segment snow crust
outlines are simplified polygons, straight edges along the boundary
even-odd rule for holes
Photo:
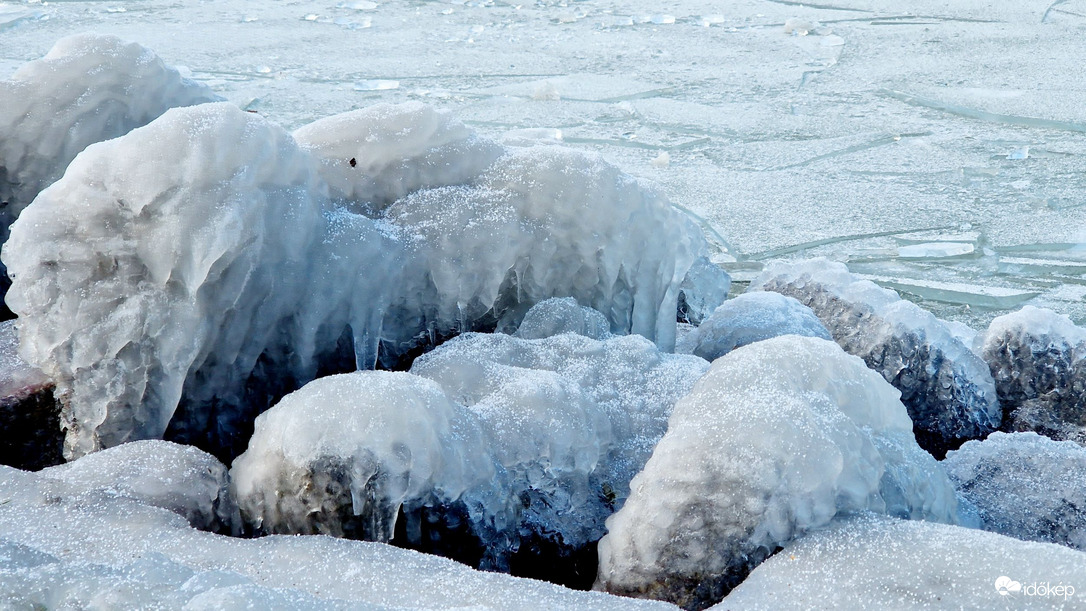
[[[598,340],[608,339],[611,335],[607,319],[596,310],[580,305],[572,298],[553,298],[542,301],[532,307],[525,315],[515,334],[522,339],[540,339],[566,333],[573,333]]]
[[[810,309],[794,298],[771,292],[758,291],[750,293],[745,293],[725,302],[713,311],[711,315],[698,326],[695,338],[697,344],[692,353],[711,361],[741,346],[782,335],[797,335],[832,339],[829,332]]]
[[[908,521],[873,515],[840,520],[793,543],[754,570],[747,579],[713,610],[800,610],[840,608],[855,609],[928,609],[935,608],[1028,609],[1079,608],[1086,575],[1086,554],[1055,545],[1021,541],[993,533],[923,521]]]
[[[1070,439],[1082,444],[1086,443],[1086,341],[1086,330],[1073,324],[1069,318],[1046,309],[1026,306],[1019,311],[995,318],[982,338],[982,354],[994,378],[1005,418],[1004,429],[1014,431],[1035,431],[1055,439]]]
[[[772,291],[794,297],[811,308],[846,352],[860,357],[902,393],[902,401],[909,410],[920,445],[938,457],[969,439],[982,438],[1000,425],[1001,417],[995,386],[986,364],[933,315],[889,290],[851,274],[845,265],[823,259],[814,259],[795,263],[778,263],[771,265],[751,283],[751,290]]]
[[[608,533],[599,544],[599,586],[615,593],[668,600],[686,608],[703,608],[717,601],[779,546],[828,524],[838,515],[867,509],[907,518],[957,522],[957,505],[953,489],[941,466],[914,442],[911,423],[897,391],[855,357],[846,354],[835,343],[818,338],[783,336],[742,347],[715,361],[709,371],[675,407],[667,430],[642,472],[631,482],[631,495],[625,506],[607,521]]]
[[[957,451],[949,453],[943,463],[961,498],[976,511],[981,520],[981,528],[1020,539],[1062,544],[1080,550],[1086,549],[1086,495],[1081,484],[1086,476],[1086,449],[1070,441],[1055,441],[1032,432],[1011,434],[996,432],[984,440],[967,442]]]

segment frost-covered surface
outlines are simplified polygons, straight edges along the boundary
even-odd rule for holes
[[[183,517],[196,529],[230,534],[239,534],[241,525],[238,509],[230,492],[227,468],[214,457],[193,447],[160,440],[144,440],[124,444],[85,456],[77,460],[40,471],[41,477],[59,482],[62,486],[54,492],[61,497],[83,497],[92,502],[95,497],[117,497],[131,499],[145,505],[166,509]]]
[[[1026,306],[1018,312],[995,318],[983,338],[982,356],[989,365],[1004,413],[1004,430],[1013,431],[1033,430],[1056,439],[1069,439],[1086,444],[1086,347],[1086,330],[1073,324],[1069,318],[1049,310]]]
[[[771,292],[757,291],[740,295],[724,303],[699,325],[695,339],[697,344],[692,353],[711,361],[739,347],[755,342],[787,334],[833,339],[829,332],[812,311],[794,298]]]
[[[1086,492],[1081,484],[1086,478],[1086,449],[1070,441],[1055,441],[1032,432],[1011,434],[996,432],[984,440],[967,442],[959,450],[949,453],[943,463],[961,498],[975,510],[981,520],[981,528],[1020,539],[1062,544],[1081,550],[1086,549]]]
[[[134,439],[170,437],[197,444],[221,455],[235,455],[244,445],[252,418],[275,399],[315,376],[323,358],[346,359],[350,365],[370,366],[375,359],[382,298],[396,270],[394,245],[364,216],[331,210],[313,158],[298,147],[285,131],[263,119],[226,103],[170,110],[161,119],[117,139],[91,146],[74,161],[62,179],[41,193],[15,224],[2,256],[14,279],[7,303],[19,315],[20,355],[54,379],[65,402],[66,456],[73,457]],[[349,324],[353,333],[337,346]]]
[[[855,357],[845,354],[835,343],[818,338],[783,336],[742,347],[715,361],[710,370],[675,407],[666,432],[642,472],[631,482],[631,498],[607,523],[608,535],[599,543],[600,568],[598,585],[612,592],[672,601],[686,608],[703,608],[715,602],[779,546],[829,523],[836,515],[868,509],[902,517],[949,522],[957,521],[957,504],[952,487],[939,463],[915,444],[910,421],[897,391]]]
[[[800,610],[841,608],[854,609],[1081,609],[1086,573],[1086,554],[1049,544],[1021,541],[992,533],[928,522],[908,521],[872,515],[837,521],[825,530],[809,534],[762,564],[714,610]]]
[[[259,416],[248,449],[234,461],[230,474],[245,521],[260,533],[291,534],[321,534],[384,542],[397,538],[396,543],[459,558],[489,568],[507,568],[501,563],[509,543],[499,538],[508,524],[508,489],[491,453],[489,441],[474,414],[449,400],[435,382],[407,373],[364,371],[321,378],[284,397],[276,406]]]
[[[53,479],[0,466],[0,599],[16,608],[31,607],[211,609],[234,608],[285,609],[481,609],[506,610],[565,609],[610,610],[670,608],[662,604],[616,598],[599,593],[576,592],[546,583],[473,570],[457,562],[381,544],[337,539],[322,536],[237,539],[194,530],[183,518],[169,511],[120,496],[102,495],[92,498],[68,492]]]
[[[572,297],[547,299],[533,306],[525,315],[515,334],[522,339],[538,339],[550,337],[564,333],[573,333],[598,340],[607,339],[610,335],[610,327],[606,318],[596,310],[580,305]]]
[[[60,427],[60,406],[54,398],[54,386],[51,380],[39,369],[27,363],[18,355],[18,342],[14,321],[0,322],[0,463],[23,469],[38,469],[62,462],[63,434]]]
[[[769,266],[751,285],[751,289],[771,291],[794,297],[811,308],[846,352],[859,357],[900,391],[921,446],[938,457],[969,439],[982,438],[1001,424],[1001,414],[994,384],[986,364],[964,344],[935,316],[889,290],[851,274],[843,264],[816,259],[797,263],[779,263]]]

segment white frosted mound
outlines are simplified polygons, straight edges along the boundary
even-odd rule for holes
[[[980,528],[1020,539],[1062,544],[1080,550],[1086,549],[1086,492],[1081,484],[1086,478],[1086,449],[1071,441],[1055,441],[1032,432],[1011,434],[995,432],[985,440],[967,442],[958,451],[950,452],[943,463],[961,498],[976,511],[981,520]]]
[[[871,510],[909,518],[956,522],[957,505],[953,489],[941,466],[915,443],[909,418],[897,391],[855,357],[846,354],[833,342],[811,337],[781,336],[739,348],[715,361],[709,371],[675,407],[667,429],[644,469],[631,483],[631,497],[607,522],[608,533],[599,543],[599,587],[615,593],[665,600],[693,609],[712,605],[780,546],[849,512]]]
[[[809,308],[800,303],[796,299],[772,292],[757,291],[750,293],[745,293],[725,302],[700,324],[696,333],[696,347],[692,353],[711,361],[741,346],[782,335],[797,335],[832,339],[829,332]]]
[[[901,520],[875,515],[865,515],[835,522],[829,528],[814,532],[790,545],[755,569],[750,576],[713,610],[808,611],[812,609],[1028,609],[1081,608],[1086,581],[1086,554],[1055,545],[1021,541],[993,533],[935,523]]]
[[[111,36],[84,34],[64,38],[57,42],[45,57],[25,64],[8,80],[0,82],[0,202],[7,202],[0,216],[0,237],[6,239],[8,226],[41,190],[59,178],[75,156],[91,144],[120,136],[155,119],[170,108],[219,100],[206,86],[184,78],[146,47]]]
[[[569,297],[604,314],[615,334],[639,333],[667,350],[673,349],[680,285],[694,263],[708,248],[699,228],[658,194],[597,156],[558,147],[540,146],[523,149],[511,149],[470,184],[416,191],[387,208],[387,219],[399,228],[412,255],[401,296],[391,318],[419,323],[402,327],[410,333],[390,340],[389,351],[402,353],[433,337],[471,330],[512,332],[531,306],[550,297]]]
[[[382,544],[325,537],[268,536],[255,539],[232,538],[196,530],[174,513],[127,498],[103,495],[90,502],[84,497],[69,494],[53,479],[0,466],[0,600],[14,608],[203,609],[475,609],[500,611],[665,609],[673,608],[659,603],[623,599],[599,593],[573,591],[547,583],[476,570],[450,560]]]
[[[259,416],[248,450],[235,460],[230,474],[244,519],[259,533],[294,534],[322,534],[374,541],[389,541],[447,555],[458,552],[455,542],[445,545],[441,537],[474,538],[482,548],[484,568],[497,566],[509,546],[495,534],[507,527],[508,492],[477,418],[467,409],[450,401],[435,382],[406,373],[363,371],[320,378],[283,398],[276,406]],[[461,559],[480,563],[480,557]]]
[[[222,103],[170,110],[153,123],[113,140],[91,146],[74,160],[63,178],[42,192],[14,225],[2,256],[14,279],[7,303],[19,316],[20,354],[54,380],[65,401],[66,456],[70,458],[135,439],[167,437],[196,444],[220,455],[236,455],[247,439],[253,417],[277,398],[311,378],[350,325],[346,350],[353,346],[359,366],[371,366],[375,359],[382,301],[397,267],[395,247],[365,216],[330,210],[314,161],[280,128],[255,115]]]
[[[718,307],[727,299],[731,284],[731,278],[724,269],[715,264],[705,255],[695,260],[681,283],[678,310],[679,320],[696,325],[700,324]]]
[[[1005,418],[1004,429],[1020,431],[1032,430],[1056,439],[1068,439],[1086,445],[1086,330],[1073,324],[1069,318],[1046,309],[1026,306],[1019,311],[994,319],[983,338],[982,354],[994,378]]]
[[[418,102],[401,104],[381,104],[321,119],[296,130],[293,135],[301,146],[311,151],[321,162],[321,174],[332,188],[334,196],[356,202],[362,210],[374,215],[398,199],[416,190],[470,182],[501,155],[503,148],[497,143],[477,136],[449,113]]]
[[[516,332],[516,336],[525,339],[540,339],[564,333],[573,333],[594,339],[601,340],[610,337],[609,323],[603,315],[594,309],[581,306],[572,297],[547,299],[536,304],[529,309]]]
[[[42,477],[63,482],[63,495],[89,497],[95,495],[132,499],[146,505],[167,509],[185,518],[194,528],[229,534],[239,534],[241,525],[237,506],[230,493],[227,468],[214,457],[193,447],[160,440],[147,440],[128,443],[86,456],[66,464],[48,468],[39,473]]]
[[[1001,415],[995,387],[986,364],[953,334],[944,323],[916,305],[900,298],[896,293],[849,273],[845,265],[822,258],[792,263],[774,263],[751,283],[751,290],[771,291],[794,297],[812,310],[846,352],[858,356],[898,389],[914,423],[914,431],[921,446],[939,458],[965,441],[984,437],[1000,425]]]

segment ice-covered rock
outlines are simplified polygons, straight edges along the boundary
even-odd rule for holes
[[[1086,576],[1086,554],[1055,545],[1023,541],[983,531],[928,522],[899,520],[875,515],[866,515],[834,522],[829,528],[807,535],[765,562],[713,610],[806,611],[813,609],[1027,609],[1080,608]]]
[[[374,216],[399,198],[420,189],[469,183],[502,154],[503,148],[497,143],[477,136],[449,113],[418,102],[403,104],[380,104],[322,119],[298,129],[293,134],[298,143],[320,159],[322,175],[332,188],[334,196],[356,202],[360,210]]]
[[[17,335],[13,320],[0,323],[0,463],[18,468],[35,470],[63,462],[62,452],[64,436],[60,426],[60,415],[61,407],[54,397],[55,385],[41,370],[28,364],[19,356]]]
[[[705,255],[695,260],[681,283],[678,305],[678,319],[683,322],[698,325],[726,300],[731,286],[731,280],[727,272],[713,262]]]
[[[1004,431],[1035,431],[1056,439],[1068,439],[1086,445],[1086,330],[1073,324],[1069,318],[1046,309],[1026,306],[1019,311],[994,319],[983,338],[982,356],[989,365],[1004,413]]]
[[[957,505],[953,489],[940,465],[914,442],[911,422],[896,390],[858,359],[843,352],[835,343],[818,338],[783,336],[744,346],[716,360],[704,378],[674,408],[666,435],[660,441],[644,469],[631,483],[631,495],[625,506],[607,521],[608,533],[599,544],[600,571],[598,585],[614,593],[667,600],[688,608],[703,608],[719,600],[754,567],[784,544],[829,523],[837,515],[868,509],[901,517],[956,522]]]
[[[975,509],[981,520],[981,528],[1020,539],[1061,544],[1086,551],[1086,492],[1081,484],[1086,478],[1086,449],[1069,441],[1055,441],[1031,432],[1010,434],[997,432],[982,441],[969,441],[956,451],[950,452],[942,463],[964,502]]]
[[[516,332],[516,336],[525,339],[540,339],[564,333],[574,333],[593,339],[602,340],[611,336],[607,319],[600,313],[594,309],[579,305],[573,298],[553,298],[542,301],[532,307],[526,314]]]
[[[900,391],[913,423],[918,443],[938,458],[967,440],[982,438],[1000,425],[1001,415],[995,387],[986,364],[933,315],[889,290],[849,273],[845,265],[822,259],[801,262],[772,264],[750,284],[752,290],[772,291],[794,297],[811,308],[846,352],[858,356]]]
[[[711,361],[737,348],[758,341],[789,334],[832,339],[829,332],[809,308],[800,303],[796,299],[772,292],[758,291],[742,294],[718,307],[697,329],[693,353]]]
[[[183,517],[196,529],[231,534],[239,534],[241,525],[238,508],[230,492],[227,468],[214,457],[193,447],[160,440],[145,440],[124,444],[85,456],[77,460],[41,471],[40,476],[63,483],[60,495],[87,497],[99,496],[128,498],[145,505],[166,509]]]
[[[531,305],[552,297],[570,297],[603,313],[615,334],[641,334],[668,350],[673,349],[680,284],[707,247],[699,228],[656,193],[596,156],[559,147],[539,146],[526,149],[511,149],[469,184],[417,191],[391,204],[385,218],[399,228],[411,256],[399,300],[390,314],[393,320],[409,322],[398,327],[408,333],[396,338],[390,329],[384,346],[390,354],[404,354],[426,343],[464,331],[514,331]]]
[[[42,192],[15,223],[2,255],[14,279],[7,302],[19,316],[20,354],[56,382],[67,430],[65,456],[73,457],[135,439],[164,437],[193,443],[221,456],[234,456],[244,447],[254,416],[277,399],[338,362],[347,370],[374,363],[383,303],[398,270],[396,245],[366,217],[331,209],[314,160],[281,129],[258,116],[224,103],[169,110],[155,122],[116,139],[90,146],[74,160],[63,178]]]
[[[235,460],[230,474],[245,521],[260,533],[295,534],[321,534],[397,544],[451,556],[487,568],[503,568],[502,558],[510,546],[498,537],[507,529],[508,495],[504,474],[498,472],[488,439],[474,414],[449,400],[436,383],[407,373],[362,371],[320,378],[283,398],[277,405],[258,417],[248,449]]]

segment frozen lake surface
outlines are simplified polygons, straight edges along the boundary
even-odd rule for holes
[[[672,200],[700,219],[740,291],[768,259],[823,255],[848,263],[851,269],[918,301],[940,316],[981,326],[997,315],[1032,302],[1086,322],[1086,16],[1086,0],[964,1],[960,2],[829,0],[808,5],[787,0],[578,2],[479,0],[374,2],[362,0],[301,2],[118,1],[0,2],[0,74],[43,55],[58,38],[77,32],[111,33],[144,44],[232,101],[292,129],[319,118],[380,102],[419,100],[452,109],[480,133],[513,141],[559,139],[572,146],[599,151],[629,172],[661,185]]]

